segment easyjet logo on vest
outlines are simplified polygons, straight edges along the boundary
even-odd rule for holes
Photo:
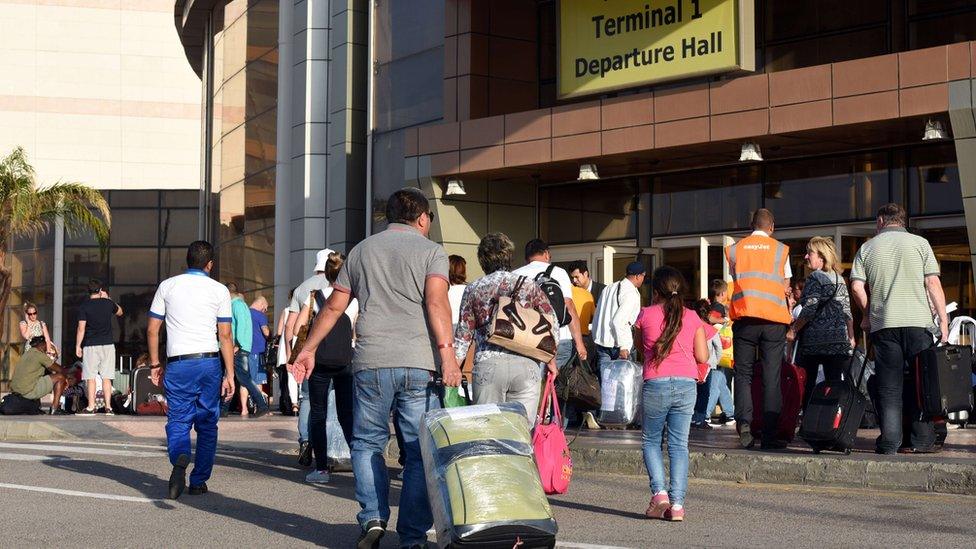
[[[749,250],[768,250],[772,248],[767,244],[744,244],[742,248]]]

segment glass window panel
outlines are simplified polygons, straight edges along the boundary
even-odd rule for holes
[[[246,62],[247,36],[247,25],[244,19],[240,19],[226,25],[223,34],[223,70],[224,78],[229,78],[243,68]]]
[[[121,207],[128,208],[132,207],[137,208],[156,208],[159,204],[159,191],[112,191],[109,201],[111,208]]]
[[[939,264],[941,273],[941,279],[947,302],[956,302],[960,308],[958,314],[972,316],[976,308],[976,300],[974,296],[973,269],[969,249],[969,241],[965,227],[923,230],[918,233],[929,240]]]
[[[540,189],[540,228],[544,239],[553,242],[575,242],[625,239],[636,237],[637,215],[637,193],[635,180],[629,178],[597,182],[593,184],[581,184],[544,187]]]
[[[416,169],[411,177],[405,174],[404,162],[403,131],[394,131],[374,134],[372,183],[373,187],[373,201],[372,205],[373,225],[374,232],[381,230],[385,225],[385,201],[392,193],[406,185],[416,185],[416,181],[411,179],[417,176]]]
[[[97,278],[104,281],[108,281],[108,269],[107,256],[103,256],[98,248],[90,247],[65,247],[65,287],[74,286],[85,286],[91,278]]]
[[[910,215],[939,214],[963,212],[960,178],[953,145],[950,143],[912,149],[909,154],[910,164],[908,171],[909,203]]]
[[[251,291],[257,288],[273,286],[274,264],[274,234],[273,229],[268,229],[244,236],[243,277],[242,282],[246,291]]]
[[[244,229],[245,196],[243,183],[238,183],[222,190],[219,195],[218,216],[218,241],[222,241],[227,240],[243,233]]]
[[[654,179],[651,205],[653,234],[658,236],[704,232],[736,231],[746,229],[749,225],[751,213],[761,206],[761,191],[758,166],[745,167],[660,176]]]
[[[806,40],[766,47],[765,70],[770,72],[830,63],[880,55],[888,52],[886,27],[877,28],[831,36],[820,36]]]
[[[219,243],[217,247],[217,256],[216,266],[218,273],[217,279],[224,283],[232,281],[242,282],[244,275],[244,240],[242,237]]]
[[[220,150],[220,168],[219,187],[213,186],[214,189],[223,188],[238,182],[242,180],[244,176],[245,154],[245,126],[240,126],[226,135],[221,139]]]
[[[17,251],[9,255],[9,264],[11,279],[11,286],[16,287],[36,287],[53,285],[54,279],[53,273],[54,259],[54,247],[42,249]]]
[[[277,98],[277,50],[249,64],[244,72],[246,76],[246,115],[248,119],[275,107]]]
[[[443,85],[431,85],[432,81],[440,83],[443,79],[443,46],[379,66],[375,80],[376,114],[377,131],[382,131],[410,126],[441,119],[443,115]]]
[[[908,0],[908,14],[911,16],[971,7],[976,9],[976,0]]]
[[[811,2],[798,2],[794,0],[766,0],[765,35],[767,41],[777,40],[854,27],[874,23],[884,22],[887,17],[886,0],[860,0],[854,3],[847,0],[819,0]]]
[[[159,214],[158,209],[121,209],[113,212],[112,219],[112,227],[110,241],[110,246],[136,246],[157,245],[159,240]]]
[[[116,318],[116,326],[115,330],[117,345],[117,354],[137,356],[146,350],[146,331],[148,324],[148,311],[155,293],[155,285],[151,286],[126,286],[110,287],[109,292],[112,297],[123,309],[123,316]]]
[[[244,121],[246,116],[245,107],[246,99],[247,71],[242,71],[233,75],[229,80],[225,82],[221,90],[220,121],[221,133],[216,135],[225,135],[239,127]]]
[[[245,123],[246,136],[245,149],[245,175],[258,173],[274,166],[276,162],[276,111],[273,109]]]
[[[249,7],[246,15],[247,33],[247,60],[251,61],[266,54],[277,47],[278,29],[278,0],[262,0]]]
[[[181,209],[173,210],[161,210],[160,237],[160,245],[177,246],[186,246],[198,238],[198,214],[197,210]]]
[[[182,273],[187,269],[186,260],[186,248],[162,248],[159,250],[160,256],[160,281]]]
[[[444,44],[445,0],[412,0],[408,2],[380,2],[375,5],[375,59],[381,64],[407,57]]]
[[[185,191],[175,190],[168,190],[160,192],[161,198],[161,206],[166,207],[178,207],[199,208],[199,190],[189,190]]]
[[[926,19],[915,22],[909,23],[909,45],[911,49],[925,48],[976,39],[976,11]]]
[[[768,164],[765,190],[766,206],[774,212],[778,225],[821,224],[827,222],[874,218],[878,208],[888,201],[888,184],[887,153],[873,153],[855,156],[814,159]]]
[[[248,178],[244,181],[245,207],[245,224],[244,231],[250,233],[273,225],[275,208],[275,167]]]
[[[142,284],[158,284],[158,248],[112,248],[109,258],[109,285]]]

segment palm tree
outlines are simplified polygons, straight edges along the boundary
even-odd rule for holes
[[[6,256],[13,238],[32,237],[49,231],[58,216],[62,219],[66,234],[73,236],[86,232],[93,233],[103,250],[107,247],[111,220],[108,204],[99,191],[80,183],[60,182],[44,187],[37,187],[34,169],[27,160],[24,150],[20,146],[0,161],[0,334],[4,334],[6,316],[4,313],[12,287],[12,274],[6,263]]]

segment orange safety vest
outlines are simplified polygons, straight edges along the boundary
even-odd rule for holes
[[[733,277],[734,284],[730,307],[730,318],[734,320],[745,317],[756,318],[778,323],[790,324],[792,320],[786,301],[784,284],[786,263],[789,259],[789,247],[770,237],[759,235],[752,235],[725,249],[726,258],[730,266],[734,266]]]

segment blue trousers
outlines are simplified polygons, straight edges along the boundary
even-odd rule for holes
[[[215,460],[217,441],[217,425],[220,414],[220,396],[223,373],[219,357],[178,361],[167,366],[164,379],[164,383],[169,411],[166,428],[168,454],[171,464],[175,464],[180,455],[191,455],[190,427],[197,431],[196,452],[193,469],[189,478],[191,487],[202,484],[210,478]]]

